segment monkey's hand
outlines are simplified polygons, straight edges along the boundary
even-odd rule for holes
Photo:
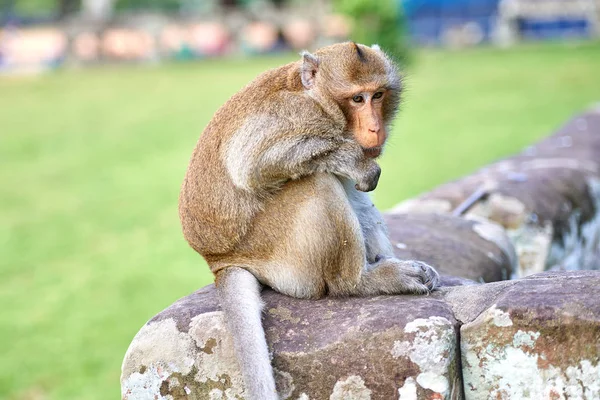
[[[365,168],[361,170],[361,172],[357,178],[356,176],[356,183],[355,188],[360,191],[364,192],[368,192],[374,190],[377,186],[379,178],[381,173],[381,169],[377,163],[371,161],[366,164]]]

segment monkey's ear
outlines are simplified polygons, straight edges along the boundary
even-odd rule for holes
[[[302,55],[301,78],[303,85],[306,89],[311,89],[314,85],[315,80],[319,65],[319,59],[308,51],[304,51],[300,54]]]
[[[374,44],[370,47],[374,50],[382,52],[381,51],[381,49],[379,45],[378,44]]]

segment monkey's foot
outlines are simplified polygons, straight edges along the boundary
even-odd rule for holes
[[[435,269],[429,265],[423,262],[412,260],[400,260],[393,258],[384,258],[373,265],[362,275],[359,290],[362,295],[395,294],[427,294],[439,286],[439,276]]]
[[[412,293],[419,293],[424,294],[433,290],[439,286],[440,278],[436,270],[431,266],[423,262],[414,260],[408,260],[404,261],[400,261],[399,266],[403,274],[416,281],[414,285],[407,285],[410,287],[414,287],[416,290]]]

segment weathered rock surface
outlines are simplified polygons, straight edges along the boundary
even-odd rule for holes
[[[493,298],[493,304],[473,320],[461,326],[462,369],[466,399],[600,399],[600,300],[596,293],[600,286],[600,273],[587,271],[553,273],[545,273],[520,280],[517,284],[508,286]]]
[[[453,276],[457,276],[479,282],[490,282],[508,279],[516,265],[516,257],[515,250],[504,230],[499,225],[485,221],[467,220],[463,218],[437,214],[385,214],[385,218],[396,257],[403,259],[417,259],[428,263],[436,268],[440,274]]]
[[[574,272],[548,272],[524,279],[479,285],[445,287],[430,296],[380,296],[372,298],[325,299],[317,301],[293,299],[268,290],[264,294],[266,304],[264,323],[273,358],[278,390],[282,399],[455,399],[460,398],[475,399],[556,399],[569,398],[600,399],[600,302],[594,293],[600,286],[600,271],[578,271]],[[123,399],[207,399],[244,398],[244,388],[226,327],[212,285],[181,300],[151,320],[136,336],[123,362],[122,391]]]
[[[263,293],[266,304],[264,322],[267,338],[272,350],[278,390],[282,399],[397,399],[400,393],[413,398],[455,398],[462,390],[458,352],[458,325],[448,304],[442,300],[431,297],[399,296],[384,296],[369,298],[328,299],[317,301],[293,299],[268,290]],[[123,364],[122,386],[124,399],[243,398],[244,388],[234,355],[230,337],[226,330],[214,289],[210,286],[182,299],[150,321],[138,334],[131,345]]]

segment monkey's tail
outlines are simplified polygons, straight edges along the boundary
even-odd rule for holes
[[[254,275],[242,268],[236,267],[229,267],[217,273],[217,289],[228,329],[233,336],[234,348],[246,387],[247,399],[252,400],[278,400],[269,353],[261,318],[263,303],[260,296],[261,288],[260,284]]]

